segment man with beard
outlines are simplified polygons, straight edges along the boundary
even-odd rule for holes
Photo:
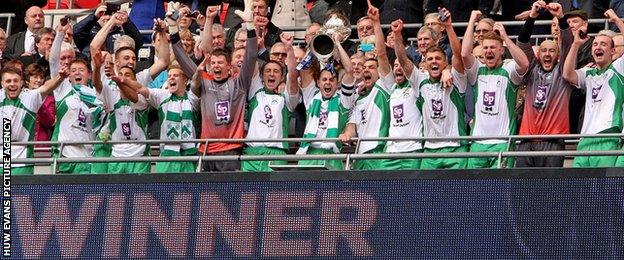
[[[476,99],[474,126],[472,130],[472,136],[501,136],[512,135],[516,133],[515,109],[517,88],[522,82],[522,77],[526,73],[529,64],[528,59],[522,50],[508,37],[502,24],[494,23],[493,32],[484,35],[482,45],[485,60],[485,64],[481,63],[472,55],[473,45],[473,31],[475,22],[481,14],[480,11],[473,11],[463,40],[461,54],[469,85],[473,86]],[[506,140],[494,139],[473,141],[469,152],[498,152],[505,151],[509,148]],[[482,157],[478,158],[469,158],[468,163],[468,168],[486,168],[495,167],[500,163],[496,157]],[[504,63],[502,59],[504,52],[503,41],[506,43],[513,59],[512,61]],[[507,159],[507,166],[513,165],[513,160]]]
[[[453,52],[452,68],[450,72],[451,76],[445,75],[447,70],[442,71],[448,64],[444,50],[438,47],[430,47],[425,54],[425,64],[426,72],[419,71],[407,58],[404,51],[397,52],[398,60],[402,65],[405,75],[409,75],[409,82],[413,87],[413,95],[416,99],[415,103],[422,114],[422,124],[425,137],[454,137],[467,135],[464,117],[464,102],[462,96],[466,89],[466,80],[461,56],[456,54],[461,53],[461,44],[452,26],[451,15],[448,11],[443,10],[449,18],[441,24],[446,29],[450,45]],[[424,145],[426,153],[440,153],[467,152],[468,148],[466,141],[426,141]],[[420,169],[427,169],[464,168],[467,160],[463,158],[424,158],[420,163]],[[391,25],[395,35],[399,35],[402,28],[402,21],[396,21]],[[395,42],[397,51],[404,49],[399,40]],[[391,102],[395,95],[399,88],[392,94]],[[447,78],[451,78],[453,83],[447,82]]]
[[[557,3],[546,4],[542,1],[537,1],[532,6],[529,16],[518,37],[518,45],[524,52],[530,63],[529,70],[524,78],[526,90],[524,110],[519,135],[570,134],[568,108],[572,86],[565,81],[562,76],[563,64],[559,60],[565,60],[571,45],[572,37],[569,27],[563,18],[563,13],[561,5]],[[560,21],[561,28],[560,47],[553,41],[548,40],[541,43],[539,47],[536,60],[530,41],[534,23],[540,9],[547,10]],[[565,150],[565,145],[562,139],[552,139],[528,140],[524,139],[518,146],[517,151],[538,151]],[[564,162],[564,156],[535,156],[533,157],[517,157],[516,162],[516,167],[562,167]]]
[[[615,52],[614,43],[611,37],[600,33],[594,38],[591,49],[591,53],[597,68],[583,68],[575,70],[575,66],[579,49],[589,38],[580,38],[578,30],[573,32],[574,36],[574,41],[564,65],[563,76],[568,82],[576,86],[587,90],[584,118],[581,134],[616,133],[622,132],[622,107],[624,103],[624,88],[622,74],[624,74],[624,61],[621,57],[613,62],[612,56]],[[619,148],[619,138],[582,138],[577,147],[578,151],[601,150],[614,150]],[[573,167],[614,167],[617,156],[577,156],[574,160]],[[620,31],[624,31],[624,24],[610,8],[605,14],[609,21],[616,24]]]
[[[338,76],[335,71],[324,69],[320,72],[319,77],[316,83],[318,89],[313,85],[306,88],[302,88],[302,92],[310,92],[302,96],[308,100],[304,100],[307,112],[307,119],[303,138],[337,138],[344,129],[347,123],[350,109],[353,103],[351,99],[354,87],[354,83],[353,72],[351,62],[347,53],[340,44],[340,36],[334,33],[334,48],[338,51],[345,73],[342,79],[342,91],[338,93]],[[303,141],[297,154],[333,154],[340,153],[341,142],[311,142]],[[340,170],[344,168],[341,160],[301,160],[298,165],[324,165],[327,169],[334,170]]]
[[[5,67],[0,72],[0,77],[2,88],[0,91],[0,114],[2,118],[11,120],[11,141],[16,142],[30,142],[34,141],[35,120],[38,111],[47,95],[60,85],[67,75],[67,68],[50,80],[46,82],[40,87],[33,90],[23,89],[24,82],[22,79],[22,72],[13,67]],[[32,158],[34,155],[34,145],[29,146],[14,145],[11,150],[11,159],[24,158]],[[14,164],[10,170],[12,174],[18,175],[25,174],[34,174],[34,165]]]
[[[296,68],[294,50],[292,45],[294,37],[283,33],[280,38],[285,45],[288,53],[287,62],[289,72],[287,78],[285,93],[280,93],[278,89],[282,82],[283,76],[285,72],[281,64],[275,61],[270,61],[264,64],[260,69],[260,73],[262,80],[262,84],[252,84],[250,92],[254,94],[249,101],[247,120],[249,127],[245,139],[278,139],[288,137],[288,131],[290,123],[291,114],[299,103],[300,98],[298,80],[299,74]],[[247,142],[247,146],[244,150],[244,154],[249,155],[285,155],[288,148],[288,142],[267,142],[263,143],[255,142]],[[256,172],[271,171],[270,164],[285,164],[285,161],[275,160],[273,161],[243,161],[241,168],[242,171],[251,171]]]
[[[373,22],[375,37],[375,44],[377,52],[377,60],[373,59],[366,60],[364,64],[364,70],[362,73],[362,84],[358,86],[358,92],[355,98],[356,102],[352,111],[349,122],[344,131],[339,137],[343,142],[348,142],[353,137],[358,136],[362,138],[369,138],[388,137],[390,118],[389,95],[390,88],[394,83],[394,79],[386,52],[385,41],[381,27],[379,17],[379,10],[372,5],[369,0],[368,5],[368,16]],[[360,154],[370,153],[383,153],[387,141],[361,141],[359,147],[356,152]],[[382,166],[385,160],[374,159],[372,160],[357,160],[354,164],[354,169],[361,170],[365,170],[376,169]]]
[[[236,75],[232,75],[230,54],[223,49],[212,50],[213,46],[203,45],[211,53],[209,66],[213,76],[212,80],[201,77],[201,72],[184,52],[181,45],[174,20],[168,19],[174,53],[186,75],[193,75],[191,89],[195,95],[199,96],[201,100],[201,138],[214,138],[229,139],[244,138],[244,114],[249,88],[256,63],[258,50],[256,34],[251,1],[247,1],[244,12],[235,12],[244,19],[243,27],[246,31],[247,37],[247,43],[244,53],[239,73]],[[242,151],[242,143],[211,142],[207,145],[201,144],[199,148],[199,152],[212,155],[240,155]],[[211,161],[203,164],[203,171],[234,171],[240,169],[240,161]],[[208,6],[206,15],[208,24],[217,14],[218,10]],[[201,42],[212,42],[212,37],[209,33],[205,33]]]

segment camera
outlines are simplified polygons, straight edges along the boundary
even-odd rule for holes
[[[106,10],[105,14],[107,15],[111,15],[115,13],[120,10],[120,5],[112,3],[106,3]]]
[[[438,13],[438,17],[440,21],[440,22],[444,22],[448,20],[449,17],[446,14],[446,10],[447,9],[444,8],[440,9]]]

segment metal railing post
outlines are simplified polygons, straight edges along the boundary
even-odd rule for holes
[[[202,171],[203,157],[207,155],[206,154],[208,150],[208,146],[209,140],[206,140],[205,144],[205,148],[204,151],[200,157],[198,161],[196,172],[201,172]]]
[[[58,161],[57,161],[60,156],[62,156],[62,152],[64,147],[64,143],[62,141],[59,146],[59,152],[58,156],[55,157],[53,161],[52,169],[52,174],[56,174],[58,169]]]
[[[345,169],[343,170],[347,171],[350,170],[351,163],[350,162],[351,158],[351,154],[347,154],[345,164]]]
[[[6,35],[7,37],[11,35],[12,20],[12,16],[8,16],[7,23]]]

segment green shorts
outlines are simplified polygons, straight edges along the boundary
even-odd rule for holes
[[[423,158],[420,169],[462,169],[466,168],[467,162],[467,158]],[[446,147],[434,149],[430,149],[426,148],[424,152],[427,153],[451,153],[466,152],[468,151],[468,147],[464,145],[457,147]]]
[[[467,164],[467,168],[473,169],[476,168],[497,168],[499,163],[498,157],[475,157],[473,158],[469,158]],[[482,144],[474,142],[470,148],[470,152],[500,152],[507,151],[508,143],[490,144]],[[511,168],[514,164],[514,159],[509,157],[504,159],[504,167]]]
[[[113,174],[121,174],[150,173],[151,167],[150,162],[113,162],[108,164],[108,173]]]
[[[112,145],[108,143],[103,143],[99,144],[94,144],[93,147],[93,157],[104,157],[108,158],[111,157],[112,149]],[[92,163],[91,169],[91,173],[101,174],[108,173],[108,167],[109,163],[104,162],[106,163]],[[95,139],[100,141],[99,137]]]
[[[34,173],[34,166],[30,165],[32,166],[15,167],[11,168],[11,174],[14,175],[33,175]]]
[[[579,142],[577,146],[577,151],[590,151],[611,150],[615,150],[619,149],[620,138],[582,138]],[[575,156],[573,163],[573,167],[612,167],[616,165],[617,156]]]
[[[390,170],[413,170],[418,169],[420,168],[422,159],[420,158],[407,158],[405,159],[385,159],[381,161],[380,160],[380,164],[377,168],[379,169]],[[422,153],[422,149],[417,151],[413,151],[414,154],[415,153]]]
[[[287,161],[281,160],[275,160],[271,161],[243,161],[241,164],[241,170],[247,172],[269,172],[273,170],[269,167],[269,163],[273,165],[287,164]],[[248,155],[284,155],[287,153],[282,149],[270,147],[247,147],[243,149],[243,154]]]
[[[183,173],[196,172],[197,162],[195,161],[189,161],[185,162],[157,162],[155,166],[155,173]],[[196,154],[196,151],[189,152],[181,154],[171,152],[166,150],[161,152],[160,156],[162,157],[179,156],[183,156]]]
[[[387,159],[365,159],[363,160],[356,160],[353,165],[353,169],[356,170],[385,170],[384,166],[389,164]],[[384,153],[384,149],[383,146],[378,146],[378,147],[371,150],[365,153],[366,154],[375,154]]]
[[[343,162],[340,160],[300,160],[297,165],[318,165],[320,166],[325,165],[326,168],[330,170],[343,170],[344,168]],[[335,154],[334,151],[329,150],[310,147],[309,147],[307,151],[307,154]]]
[[[59,163],[58,166],[58,173],[77,174],[91,174],[92,172],[92,164],[90,163]]]

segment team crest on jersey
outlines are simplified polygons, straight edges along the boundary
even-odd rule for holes
[[[442,116],[443,112],[443,104],[441,99],[431,99],[432,109],[433,113],[432,118],[439,118]]]
[[[218,123],[224,123],[229,122],[230,118],[230,102],[228,101],[221,101],[215,103],[215,116]]]
[[[393,116],[396,121],[396,123],[401,123],[403,122],[404,110],[403,104],[398,104],[400,105],[393,106]]]
[[[548,94],[548,90],[549,84],[545,84],[547,85],[538,85],[536,91],[533,106],[538,109],[543,109],[545,106],[547,100]]]
[[[81,108],[79,111],[77,121],[78,119],[78,125],[81,127],[85,127],[88,125],[86,124],[87,118],[85,113]]]
[[[602,100],[597,100],[598,97],[603,86],[604,85],[601,85],[596,87],[596,86],[592,88],[592,99],[594,102],[598,102]]]
[[[128,141],[129,140],[131,139],[131,128],[129,123],[121,123],[122,133]]]
[[[484,110],[487,111],[491,112],[492,111],[496,101],[496,92],[494,91],[484,91],[483,94],[483,102]]]

